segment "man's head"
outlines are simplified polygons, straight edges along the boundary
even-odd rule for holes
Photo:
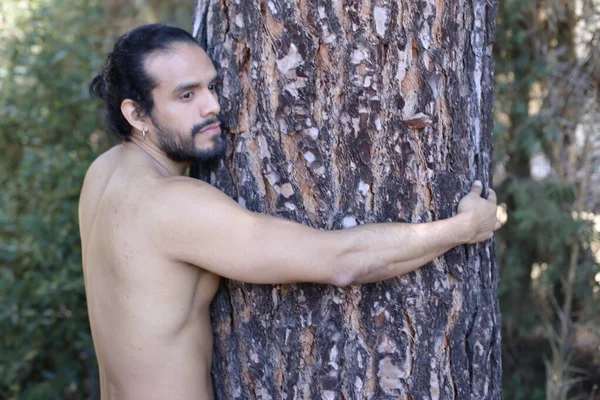
[[[217,74],[212,62],[189,33],[179,28],[157,24],[140,26],[122,36],[117,42],[108,57],[101,74],[94,78],[90,86],[91,94],[102,99],[105,105],[108,129],[122,140],[129,141],[136,135],[153,141],[168,156],[175,161],[206,160],[216,158],[224,152],[226,143],[218,125],[220,109],[214,86]]]

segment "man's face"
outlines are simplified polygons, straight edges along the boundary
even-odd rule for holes
[[[219,118],[220,108],[215,89],[216,71],[211,61],[198,45],[187,43],[180,43],[173,46],[169,51],[152,53],[145,61],[145,69],[158,85],[152,90],[154,105],[150,115],[150,119],[162,150],[167,156],[175,161],[190,161],[196,159],[203,161],[209,161],[222,156],[227,146],[225,138],[221,131]]]

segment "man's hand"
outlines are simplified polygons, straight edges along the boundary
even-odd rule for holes
[[[470,230],[471,235],[468,243],[471,244],[487,240],[493,237],[494,232],[500,228],[501,224],[496,217],[497,203],[496,193],[490,188],[487,199],[481,198],[482,190],[482,183],[475,180],[469,193],[460,200],[458,207],[458,215],[463,214],[469,216],[470,224]]]

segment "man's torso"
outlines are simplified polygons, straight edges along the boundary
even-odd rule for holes
[[[89,169],[82,191],[79,210],[85,284],[91,328],[99,364],[103,399],[212,399],[210,368],[212,349],[212,337],[208,307],[218,287],[219,277],[198,268],[168,258],[153,232],[157,229],[169,229],[169,226],[155,226],[152,206],[170,178],[161,176],[147,165],[152,162],[146,155],[117,146],[98,158]]]

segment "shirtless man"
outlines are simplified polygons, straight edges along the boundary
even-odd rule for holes
[[[379,281],[407,273],[443,254],[454,246],[479,242],[491,238],[500,225],[496,218],[496,196],[491,189],[487,200],[481,197],[482,186],[479,181],[459,203],[457,215],[445,220],[420,224],[391,223],[366,225],[338,231],[320,231],[292,222],[250,212],[210,185],[182,175],[193,159],[210,159],[222,154],[225,147],[218,120],[220,109],[213,82],[218,75],[209,58],[187,31],[161,25],[149,25],[132,30],[117,42],[101,74],[92,81],[91,92],[104,100],[109,129],[122,139],[122,143],[98,157],[89,168],[82,188],[79,211],[85,284],[91,328],[99,365],[102,398],[121,400],[196,400],[214,398],[211,379],[212,333],[208,308],[217,290],[220,277],[260,284],[308,282],[342,286]]]

